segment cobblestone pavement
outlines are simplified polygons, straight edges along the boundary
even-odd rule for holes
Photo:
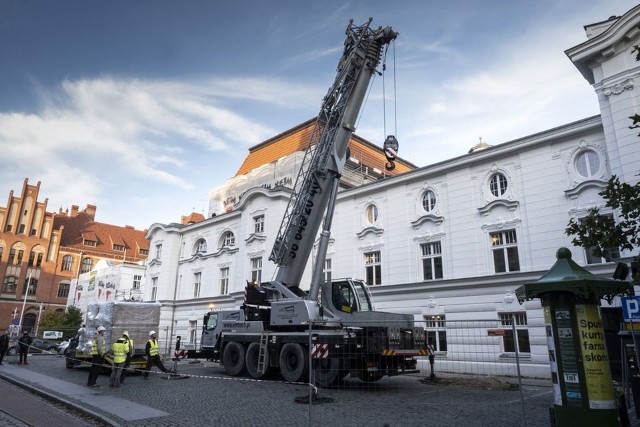
[[[108,388],[108,376],[103,375],[98,379],[99,388],[85,387],[89,369],[83,368],[66,369],[63,357],[50,355],[32,357],[29,366],[0,367],[0,376],[17,378],[20,373],[24,382],[31,381],[62,400],[89,409],[92,413],[102,416],[112,425],[133,426],[177,426],[198,425],[229,426],[264,425],[292,426],[307,425],[399,426],[436,424],[440,426],[482,426],[501,427],[550,425],[548,408],[552,405],[552,392],[546,381],[524,383],[521,391],[516,387],[501,387],[474,385],[466,381],[462,386],[450,381],[430,383],[424,381],[424,377],[408,376],[385,378],[375,383],[366,383],[347,377],[341,386],[329,389],[319,389],[318,399],[313,406],[295,401],[308,400],[309,386],[302,384],[288,384],[278,380],[260,381],[227,377],[219,366],[207,362],[181,361],[178,370],[180,377],[174,376],[170,379],[158,372],[145,381],[141,375],[129,376],[121,388]],[[640,425],[633,420],[633,427]]]

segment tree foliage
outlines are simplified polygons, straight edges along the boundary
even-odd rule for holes
[[[74,306],[69,306],[64,312],[60,311],[45,311],[40,318],[39,329],[40,331],[51,330],[62,331],[66,337],[74,335],[82,323],[83,315],[81,310]]]

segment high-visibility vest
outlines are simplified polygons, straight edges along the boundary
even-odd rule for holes
[[[134,341],[131,339],[129,339],[128,342],[127,354],[128,356],[132,356],[134,352],[135,348],[134,345]]]
[[[95,337],[92,341],[91,351],[91,355],[96,355],[100,354],[98,351],[97,337]],[[102,343],[102,352],[100,353],[104,354],[106,351],[106,343],[103,338]]]
[[[157,356],[158,354],[158,344],[157,340],[153,340],[151,339],[149,340],[150,346],[149,355],[152,356]]]
[[[114,363],[118,364],[120,363],[124,363],[126,359],[126,355],[128,350],[128,344],[124,338],[120,338],[112,345],[112,349],[114,353]]]

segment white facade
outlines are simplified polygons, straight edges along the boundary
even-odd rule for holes
[[[518,313],[528,334],[529,350],[522,352],[525,375],[544,377],[550,375],[542,311],[538,300],[520,305],[514,297],[514,290],[525,282],[536,280],[554,264],[556,251],[561,247],[571,248],[573,260],[594,272],[610,278],[616,263],[590,258],[582,248],[574,247],[564,231],[570,219],[583,217],[589,208],[597,206],[609,214],[598,194],[613,173],[629,184],[637,182],[640,169],[640,140],[637,129],[629,129],[631,115],[640,110],[640,90],[633,84],[640,74],[640,68],[630,53],[634,44],[640,43],[640,5],[621,17],[587,28],[590,40],[567,51],[567,55],[594,87],[601,106],[602,114],[399,175],[339,193],[328,252],[332,277],[361,277],[374,281],[371,291],[378,310],[413,314],[420,322],[438,317],[447,321],[489,320],[498,322],[506,313]],[[221,213],[196,224],[154,224],[149,228],[150,254],[144,289],[144,299],[162,302],[161,328],[171,342],[180,334],[183,343],[195,343],[202,316],[212,307],[229,308],[242,304],[244,285],[260,271],[262,280],[270,280],[276,267],[268,260],[290,193],[281,187],[265,188],[260,173],[235,178],[211,191],[210,214]],[[464,342],[449,338],[440,355],[455,359],[452,348],[463,348]],[[513,356],[501,338],[490,341],[502,358]],[[236,203],[223,214],[221,208],[232,195]],[[620,259],[627,260],[636,253],[621,252]],[[309,267],[302,286],[310,280]],[[280,176],[291,176],[288,171],[279,170]]]

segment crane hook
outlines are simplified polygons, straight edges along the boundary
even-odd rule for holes
[[[383,144],[383,150],[385,155],[388,162],[385,164],[385,168],[387,171],[391,171],[395,169],[395,161],[397,156],[397,152],[399,147],[399,144],[397,140],[394,135],[389,135],[386,139]]]

